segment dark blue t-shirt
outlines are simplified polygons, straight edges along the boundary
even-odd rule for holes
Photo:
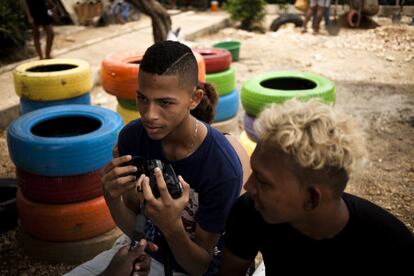
[[[208,133],[201,145],[193,154],[184,159],[176,161],[170,161],[164,156],[160,140],[151,140],[139,119],[131,122],[123,128],[119,135],[118,145],[119,155],[139,155],[146,159],[158,159],[166,163],[170,163],[177,175],[181,175],[190,186],[190,199],[182,215],[183,224],[192,239],[197,224],[205,231],[223,234],[227,216],[233,204],[239,196],[242,184],[242,165],[235,151],[223,134],[206,124]],[[161,236],[150,220],[147,220],[146,233],[147,239],[159,245]],[[219,254],[221,250],[220,241],[215,251],[215,255],[209,269],[209,273],[217,271],[219,263]],[[161,245],[157,253],[150,253],[153,258],[163,263],[164,250]],[[173,258],[173,270],[185,272]]]

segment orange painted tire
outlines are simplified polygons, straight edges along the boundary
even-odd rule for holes
[[[103,89],[108,93],[122,98],[134,100],[136,96],[136,92],[138,87],[138,82],[137,82],[139,70],[139,65],[146,50],[133,50],[125,52],[109,54],[102,62],[101,67],[101,81]]]
[[[44,176],[27,172],[18,168],[16,170],[18,185],[25,197],[38,203],[53,204],[65,204],[69,203],[80,202],[101,196],[103,192],[101,178],[99,170],[80,175],[62,176]]]
[[[198,53],[193,51],[193,53],[197,61],[198,67],[198,77],[199,81],[205,82],[206,78],[206,67],[204,59],[202,55]]]
[[[59,205],[48,205],[35,202],[28,200],[19,189],[16,196],[17,207],[21,225],[25,232],[39,239],[49,241],[60,241],[64,242],[85,240],[102,234],[109,231],[116,226],[111,216],[103,196],[98,197],[94,199],[78,203]]]
[[[125,52],[109,54],[101,63],[101,81],[103,89],[108,93],[125,99],[135,100],[138,83],[139,65],[145,52],[144,50],[134,50]],[[199,80],[205,82],[205,65],[203,57],[197,53],[194,53],[198,64],[199,74]]]

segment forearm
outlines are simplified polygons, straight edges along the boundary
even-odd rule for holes
[[[177,262],[191,275],[201,275],[207,270],[210,263],[212,257],[207,250],[193,241],[192,241],[181,223],[176,229],[168,232],[163,233]]]
[[[105,195],[106,202],[109,208],[112,217],[116,224],[124,233],[130,237],[132,237],[133,230],[135,224],[136,214],[128,208],[126,206],[122,198],[123,197],[120,197],[116,199],[109,198]]]

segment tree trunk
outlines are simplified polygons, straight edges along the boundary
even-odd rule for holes
[[[172,22],[170,16],[167,11],[158,1],[154,0],[127,0],[132,4],[140,10],[151,18],[152,24],[153,36],[154,42],[157,42],[166,40],[168,33],[171,29]]]

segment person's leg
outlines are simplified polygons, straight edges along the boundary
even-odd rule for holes
[[[46,40],[45,57],[46,59],[50,59],[51,57],[51,53],[54,37],[54,33],[52,25],[46,25],[42,27],[44,28],[46,35]]]
[[[305,33],[307,30],[307,25],[310,19],[311,18],[315,7],[309,7],[306,13],[305,20],[304,20],[302,33]]]
[[[329,7],[324,7],[323,14],[325,25],[325,27],[329,25],[330,23],[330,7],[328,6]]]
[[[33,41],[34,43],[35,49],[38,55],[39,59],[43,59],[43,57],[40,40],[40,33],[39,26],[34,24],[33,23],[32,28]]]
[[[319,32],[319,28],[320,24],[323,14],[323,8],[322,6],[318,6],[317,9],[317,18],[316,23],[313,27],[313,30],[314,34],[318,34]]]

